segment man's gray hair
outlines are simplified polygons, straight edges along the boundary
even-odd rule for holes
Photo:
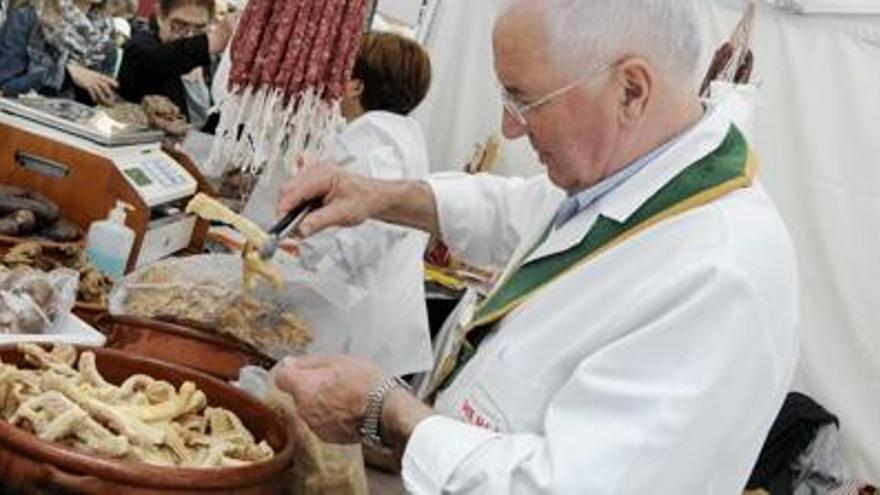
[[[560,67],[568,68],[575,74],[595,69],[604,64],[612,63],[621,57],[631,55],[645,57],[655,69],[668,76],[689,80],[695,76],[702,45],[696,10],[691,0],[542,0],[550,46],[550,55]],[[510,4],[536,0],[511,0]]]

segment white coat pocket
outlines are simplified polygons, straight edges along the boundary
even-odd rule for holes
[[[490,361],[460,403],[458,412],[466,422],[498,432],[526,431],[539,432],[543,429],[543,412],[549,397],[545,389],[512,369],[496,355]]]

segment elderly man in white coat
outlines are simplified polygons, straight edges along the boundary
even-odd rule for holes
[[[478,263],[506,263],[507,268],[489,296],[461,324],[461,345],[438,369],[430,407],[368,362],[348,357],[287,359],[276,380],[293,395],[304,418],[325,440],[387,445],[401,455],[403,481],[412,493],[733,494],[741,492],[790,384],[796,363],[798,302],[795,259],[787,231],[767,195],[755,180],[757,160],[731,118],[738,110],[731,101],[703,108],[696,95],[696,66],[701,46],[693,7],[687,0],[513,0],[497,20],[494,32],[495,65],[505,101],[504,132],[509,139],[527,135],[548,173],[530,180],[446,175],[422,181],[382,181],[346,174],[331,167],[316,166],[284,190],[281,209],[321,196],[325,205],[307,218],[301,230],[307,236],[330,225],[355,225],[369,217],[411,226],[440,235],[457,254]]]

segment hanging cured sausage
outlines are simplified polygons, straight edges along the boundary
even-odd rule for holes
[[[278,164],[293,163],[294,158],[303,153],[320,153],[325,149],[332,130],[342,120],[339,104],[355,61],[369,0],[251,0],[244,11],[231,46],[232,67],[229,79],[230,95],[221,104],[221,117],[210,163],[214,170],[227,169],[230,163],[249,173],[264,173]]]

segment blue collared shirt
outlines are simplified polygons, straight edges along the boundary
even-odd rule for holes
[[[554,219],[554,229],[558,229],[578,214],[585,210],[600,199],[635,175],[680,140],[680,136],[663,144],[637,159],[629,165],[614,174],[579,192],[571,193],[562,203]]]

